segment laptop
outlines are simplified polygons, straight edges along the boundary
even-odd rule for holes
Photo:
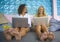
[[[19,27],[23,28],[21,27],[29,27],[28,20],[28,18],[21,18],[13,17],[12,20],[12,27],[14,28]]]
[[[44,25],[48,26],[48,17],[34,17],[33,19],[34,25],[42,24],[46,24]]]

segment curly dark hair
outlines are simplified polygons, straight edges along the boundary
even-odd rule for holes
[[[22,12],[26,5],[25,4],[21,4],[18,9],[18,13],[19,15],[23,13]],[[26,11],[26,13],[27,13],[27,12]]]

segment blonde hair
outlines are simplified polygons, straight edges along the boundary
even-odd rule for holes
[[[45,8],[42,6],[41,5],[38,9],[37,17],[38,15],[38,18],[40,13],[39,13],[41,6],[43,9],[43,16],[46,16],[45,12]]]

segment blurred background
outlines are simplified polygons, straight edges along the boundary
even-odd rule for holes
[[[6,14],[17,14],[17,10],[20,4],[26,4],[27,5],[27,9],[29,14],[36,14],[38,7],[42,5],[45,7],[46,13],[46,14],[51,15],[52,15],[52,9],[53,11],[52,5],[53,7],[52,0],[0,0],[0,12]],[[57,0],[56,4],[57,2],[57,12],[59,16],[60,14],[60,0]]]
[[[37,10],[39,6],[43,5],[46,11],[46,14],[48,14],[48,15],[52,15],[52,0],[0,0],[0,12],[5,14],[17,14],[17,10],[20,4],[26,4],[27,5],[27,9],[29,14],[36,14]],[[60,5],[59,4],[60,4],[60,0],[57,0],[56,4],[57,3],[58,13],[60,13],[59,11],[60,11]],[[60,15],[58,14],[58,15]]]

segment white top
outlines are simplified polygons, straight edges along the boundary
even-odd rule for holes
[[[13,17],[24,18],[28,18],[28,23],[30,28],[31,26],[31,16],[27,14],[23,15],[25,16],[20,15],[16,15]]]

